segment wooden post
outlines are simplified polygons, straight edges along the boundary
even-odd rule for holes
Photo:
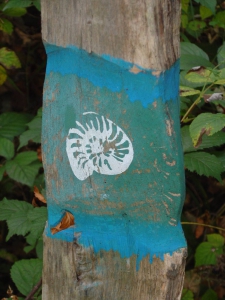
[[[44,93],[43,139],[44,164],[47,188],[48,220],[44,240],[43,300],[81,299],[108,300],[180,300],[184,275],[186,244],[180,223],[180,217],[184,196],[184,175],[183,158],[180,138],[178,84],[179,86],[179,40],[180,0],[68,0],[64,1],[42,0],[42,23],[43,39],[48,57]],[[74,215],[75,225],[54,234],[50,231],[61,221],[66,211]]]

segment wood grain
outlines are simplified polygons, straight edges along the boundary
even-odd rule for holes
[[[179,46],[180,4],[180,0],[116,0],[112,1],[106,0],[68,0],[64,1],[42,0],[42,30],[43,40],[51,44],[62,46],[74,45],[89,52],[93,52],[97,54],[107,54],[139,65],[144,68],[159,70],[164,70],[169,68],[179,57]]]
[[[139,271],[136,270],[136,258],[134,255],[129,258],[121,258],[119,253],[111,251],[108,252],[104,251],[94,254],[93,249],[84,248],[75,242],[71,243],[44,237],[44,258],[45,262],[43,276],[43,300],[51,299],[58,300],[66,299],[113,300],[180,300],[183,283],[186,253],[186,249],[181,249],[180,252],[176,252],[171,256],[165,253],[163,261],[158,258],[154,259],[150,265],[148,256],[141,261]]]

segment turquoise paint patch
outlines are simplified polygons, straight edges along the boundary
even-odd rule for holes
[[[179,251],[180,248],[186,247],[186,243],[183,234],[180,222],[175,226],[171,226],[157,222],[153,228],[151,223],[146,223],[135,220],[131,220],[127,217],[122,216],[116,219],[109,216],[106,218],[99,216],[91,216],[75,213],[76,225],[54,235],[52,235],[49,226],[45,232],[48,237],[64,240],[70,242],[77,241],[77,243],[87,247],[93,247],[95,254],[101,250],[109,251],[111,250],[119,252],[122,258],[128,258],[135,254],[137,255],[136,265],[138,270],[140,262],[143,258],[149,255],[150,262],[153,261],[154,256],[158,257],[162,260],[164,260],[164,254],[168,252],[171,256],[174,251]],[[62,215],[50,213],[49,220],[50,224],[57,224],[59,220],[57,217],[61,217]],[[82,223],[82,227],[78,225]],[[75,237],[80,235],[80,237]]]
[[[46,73],[48,75],[52,72],[58,72],[63,75],[70,74],[76,74],[78,77],[87,79],[97,87],[105,87],[114,92],[119,92],[124,90],[128,96],[131,102],[140,101],[145,108],[156,99],[162,98],[164,102],[175,99],[178,97],[177,83],[179,79],[179,60],[169,69],[159,75],[159,77],[152,75],[153,70],[145,69],[141,68],[141,67],[122,60],[113,58],[107,55],[101,57],[77,48],[73,46],[69,46],[66,48],[58,47],[53,45],[45,44],[46,50],[48,57]],[[135,74],[130,71],[135,66],[142,72]]]
[[[184,175],[183,156],[180,138],[179,109],[177,92],[179,83],[178,70],[179,62],[175,63],[170,70],[166,71],[158,78],[153,76],[150,70],[142,70],[142,73],[134,74],[129,71],[133,65],[125,62],[107,57],[102,58],[93,54],[89,54],[82,50],[60,48],[47,45],[48,57],[48,64],[45,85],[43,121],[43,150],[45,158],[44,165],[47,175],[47,195],[49,219],[49,226],[46,233],[50,237],[69,241],[73,241],[79,233],[78,242],[86,247],[92,246],[96,253],[100,250],[111,250],[118,251],[122,257],[129,257],[133,254],[137,255],[137,267],[144,256],[149,255],[151,262],[154,255],[162,259],[165,253],[171,253],[187,246],[179,222],[184,196]],[[95,173],[83,181],[78,180],[72,172],[66,152],[66,140],[69,129],[74,127],[77,120],[83,125],[89,117],[82,114],[90,111],[106,117],[122,128],[132,142],[134,153],[133,161],[125,173],[114,176],[109,176]],[[56,225],[60,220],[65,209],[74,214],[76,226],[51,236],[50,228]],[[173,225],[168,224],[172,221]]]

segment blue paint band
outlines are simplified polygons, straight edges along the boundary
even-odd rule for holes
[[[63,75],[70,74],[76,74],[78,77],[87,79],[98,87],[105,87],[114,92],[119,92],[124,90],[128,96],[131,102],[140,101],[145,108],[156,99],[163,99],[164,102],[178,98],[179,66],[179,60],[168,70],[161,73],[158,77],[152,74],[153,70],[145,69],[137,65],[118,59],[112,58],[108,55],[98,56],[90,52],[90,54],[83,50],[79,49],[74,46],[69,46],[66,48],[45,44],[48,60],[46,74],[48,75],[52,72],[58,72]],[[137,74],[135,74],[131,71],[134,66],[141,71]],[[110,78],[108,75],[110,72]]]
[[[119,252],[122,258],[128,258],[135,254],[137,255],[136,265],[138,270],[140,262],[143,258],[149,255],[149,259],[152,264],[154,256],[164,260],[164,254],[167,253],[171,255],[180,249],[186,247],[186,243],[183,234],[181,224],[179,223],[175,226],[168,225],[160,223],[155,223],[153,227],[151,223],[140,222],[140,220],[130,220],[126,218],[113,218],[110,216],[105,217],[84,215],[79,213],[73,212],[76,217],[75,218],[76,225],[67,229],[52,235],[49,226],[46,230],[45,234],[49,237],[71,242],[75,241],[85,247],[93,247],[93,251],[97,253],[101,250],[109,251],[111,250]],[[49,219],[49,223],[56,225],[60,221],[54,213],[50,213]],[[82,223],[82,227],[78,225]]]
[[[171,253],[187,246],[179,220],[185,193],[183,159],[179,131],[179,104],[178,96],[179,74],[179,60],[169,69],[155,77],[152,70],[146,70],[136,65],[104,55],[102,57],[71,46],[64,48],[45,44],[48,55],[45,89],[43,120],[43,150],[45,157],[45,170],[48,175],[47,181],[48,221],[47,236],[71,242],[75,240],[80,244],[86,247],[93,247],[96,254],[99,250],[111,251],[118,251],[122,258],[137,254],[137,269],[140,261],[149,254],[151,263],[154,256],[162,258],[165,253]],[[124,129],[131,140],[134,150],[134,159],[126,172],[117,176],[107,176],[94,172],[91,177],[81,181],[76,178],[71,170],[66,152],[66,140],[69,129],[74,127],[76,122],[85,123],[89,116],[82,113],[91,111],[110,119]],[[66,209],[75,216],[75,226],[52,235],[50,229],[59,223]],[[134,74],[138,68],[141,72]],[[169,225],[172,219],[175,224]]]

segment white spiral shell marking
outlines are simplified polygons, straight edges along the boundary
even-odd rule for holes
[[[76,127],[70,129],[68,135],[66,142],[66,150],[70,165],[75,176],[80,180],[84,180],[93,174],[94,171],[101,174],[110,175],[116,175],[121,173],[128,169],[133,159],[134,152],[131,141],[121,128],[110,120],[93,112],[87,112],[82,115],[87,117],[86,125],[82,125],[80,122],[76,121]]]

